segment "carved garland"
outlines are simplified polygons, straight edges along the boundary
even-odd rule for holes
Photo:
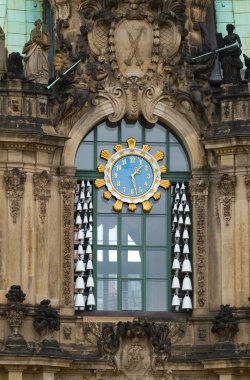
[[[193,206],[194,204],[195,208],[194,212],[196,217],[196,225],[193,227],[196,228],[196,240],[194,243],[196,248],[197,256],[197,282],[198,304],[200,307],[204,307],[206,303],[207,299],[207,291],[206,287],[207,273],[206,250],[206,200],[208,193],[208,181],[203,179],[192,179],[189,184],[189,188],[192,196]]]
[[[223,205],[223,216],[227,226],[228,226],[232,216],[232,203],[235,199],[236,178],[235,176],[231,176],[227,174],[223,174],[221,178],[218,182],[217,184],[217,188],[220,200],[220,201]]]
[[[60,177],[60,193],[62,194],[63,208],[63,286],[62,288],[64,300],[65,305],[70,305],[72,301],[72,288],[71,284],[72,276],[72,262],[73,262],[71,253],[73,245],[73,230],[74,226],[73,221],[74,221],[73,214],[73,198],[75,193],[76,185],[76,179],[73,177],[65,177]]]
[[[26,173],[17,168],[13,169],[9,171],[7,169],[4,173],[4,178],[6,189],[8,199],[9,197],[10,203],[10,213],[14,224],[15,222],[16,224],[16,220],[20,213],[21,201],[23,197],[26,178]]]
[[[45,219],[46,213],[46,205],[48,201],[48,200],[51,196],[50,186],[51,182],[51,177],[47,171],[42,171],[42,172],[38,174],[38,173],[34,174],[33,178],[34,190],[34,194],[35,200],[39,200],[39,214],[42,224],[43,224]]]

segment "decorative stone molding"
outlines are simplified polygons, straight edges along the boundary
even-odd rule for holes
[[[62,209],[63,221],[63,271],[62,294],[66,306],[72,305],[73,297],[73,289],[72,285],[73,277],[72,265],[73,261],[73,233],[74,223],[73,212],[74,198],[76,186],[76,180],[74,177],[70,177],[62,176],[59,181],[60,192],[62,195],[62,199],[63,205]]]
[[[101,335],[97,342],[100,353],[102,357],[107,359],[114,369],[120,373],[125,375],[125,378],[144,378],[146,373],[152,373],[155,375],[158,370],[164,368],[166,361],[170,360],[171,352],[171,348],[172,340],[176,340],[181,339],[185,333],[186,329],[181,323],[165,322],[167,323],[157,323],[139,320],[131,322],[120,322],[116,324],[103,325]]]
[[[46,205],[48,201],[51,196],[50,186],[51,182],[51,177],[47,171],[42,171],[40,174],[36,173],[33,175],[34,193],[35,200],[39,200],[39,214],[42,224],[43,224],[45,219],[46,213]]]
[[[70,17],[71,13],[71,9],[69,0],[55,0],[55,4],[57,11],[56,19],[63,20],[64,20],[64,27],[67,27],[68,25],[67,21]]]
[[[247,189],[247,196],[249,202],[250,200],[250,175],[247,175],[245,178],[245,182]]]
[[[24,193],[25,184],[26,178],[26,173],[17,168],[13,168],[13,169],[9,171],[7,169],[4,173],[4,177],[7,195],[9,199],[10,203],[10,213],[14,224],[15,222],[16,224],[17,217],[19,216],[20,212],[21,203]]]
[[[49,299],[45,299],[40,302],[40,303],[37,309],[37,311],[34,318],[33,325],[33,326],[37,333],[41,336],[43,335],[47,337],[53,337],[54,332],[60,330],[60,320],[58,312],[51,306],[51,302]]]
[[[206,16],[208,8],[212,3],[212,0],[192,0],[191,7],[191,17],[193,22],[196,23],[204,23],[205,21]]]
[[[226,225],[229,225],[232,215],[232,203],[235,199],[236,179],[236,177],[232,175],[227,174],[223,174],[217,184],[217,188],[219,196],[220,202],[222,203],[223,207],[223,217],[226,223]]]
[[[233,338],[239,330],[237,318],[233,315],[233,309],[228,304],[226,305],[221,305],[220,307],[220,311],[213,321],[213,326],[211,330],[213,334],[214,333],[218,335],[220,343],[231,342],[233,341]]]
[[[192,178],[189,184],[189,190],[192,196],[193,210],[194,230],[196,231],[194,245],[194,252],[196,252],[196,265],[197,287],[197,300],[199,307],[204,307],[207,301],[207,262],[206,253],[207,227],[206,222],[208,187],[208,180],[203,178]]]

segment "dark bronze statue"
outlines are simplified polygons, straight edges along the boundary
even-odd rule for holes
[[[228,46],[233,44],[237,42],[234,46],[226,50],[220,54],[221,63],[223,72],[223,84],[236,84],[241,83],[242,79],[241,78],[241,74],[240,72],[243,67],[243,64],[240,58],[241,52],[242,54],[241,48],[242,44],[239,35],[233,32],[235,28],[233,24],[228,24],[226,28],[228,33],[228,35],[223,38],[222,43],[223,46]]]

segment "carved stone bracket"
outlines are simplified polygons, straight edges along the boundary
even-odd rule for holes
[[[72,256],[73,244],[73,234],[74,222],[73,213],[74,211],[73,206],[74,202],[73,202],[76,186],[76,179],[73,177],[68,177],[64,176],[60,178],[59,187],[60,185],[60,192],[62,195],[63,209],[62,207],[63,217],[63,280],[62,293],[64,300],[65,305],[68,306],[70,305],[73,299],[72,280],[72,266],[73,260]]]
[[[18,215],[19,217],[21,204],[22,197],[23,199],[26,177],[26,173],[17,168],[13,168],[11,171],[5,170],[4,177],[7,195],[10,201],[10,213],[14,224],[16,222]]]
[[[236,179],[236,177],[232,175],[227,174],[223,174],[217,184],[217,188],[220,200],[223,206],[223,217],[226,223],[228,226],[232,216],[232,203],[235,199]]]
[[[40,174],[36,173],[33,175],[34,193],[35,200],[39,200],[39,215],[42,223],[44,223],[44,221],[46,214],[46,205],[51,195],[50,187],[51,181],[51,177],[47,171],[42,171]]]
[[[250,175],[247,175],[245,178],[245,182],[247,189],[247,196],[249,202],[250,200]]]
[[[193,211],[194,229],[196,232],[195,234],[194,249],[196,253],[196,264],[197,286],[197,300],[199,307],[204,307],[207,301],[207,264],[206,251],[207,229],[206,221],[207,219],[206,213],[207,213],[208,181],[209,180],[201,178],[193,178],[189,183],[189,190],[191,193],[194,210]]]

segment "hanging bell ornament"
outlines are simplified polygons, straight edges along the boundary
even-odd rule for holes
[[[178,295],[174,294],[172,301],[172,306],[180,306],[180,303]]]
[[[177,204],[180,199],[179,193],[177,193],[175,199],[175,203],[177,200]]]
[[[81,191],[80,196],[80,200],[84,200],[85,198],[85,196],[84,191]]]
[[[186,212],[190,212],[189,204],[187,203],[186,203],[184,211],[186,214]]]
[[[93,270],[93,264],[92,260],[89,259],[87,262],[86,269],[89,270]]]
[[[94,281],[92,275],[90,275],[87,280],[86,287],[92,287],[90,288],[94,287]]]
[[[89,210],[88,209],[88,206],[86,202],[84,202],[83,209],[85,211]]]
[[[182,290],[185,291],[192,291],[192,285],[190,277],[189,278],[188,273],[184,278],[182,286]]]
[[[88,254],[92,253],[92,248],[90,244],[88,244],[86,250],[87,255]]]
[[[89,293],[87,300],[87,306],[94,306],[95,304],[95,299],[93,293],[91,293],[93,292]]]
[[[174,247],[174,253],[180,253],[180,247],[178,243],[176,243]]]
[[[183,239],[189,239],[189,236],[187,228],[185,228],[183,232]]]
[[[77,207],[77,211],[82,211],[82,206],[80,202],[78,202]]]
[[[77,236],[79,240],[83,240],[84,238],[84,233],[83,229],[80,229],[78,232]]]
[[[172,268],[172,270],[179,270],[180,268],[180,263],[178,259],[176,257],[173,261]]]
[[[184,309],[188,310],[192,309],[192,304],[190,296],[189,297],[188,292],[184,297],[182,305],[182,309]]]
[[[179,182],[177,182],[176,187],[176,189],[179,189],[180,187]]]
[[[181,189],[184,190],[185,190],[185,186],[184,182],[182,182]]]
[[[78,293],[76,296],[75,303],[75,307],[83,307],[85,306],[84,297],[82,293]]]
[[[192,271],[191,263],[189,259],[187,258],[185,258],[182,265],[182,272],[187,273],[191,273]]]
[[[183,212],[183,206],[181,202],[178,209],[178,212]]]
[[[180,282],[178,277],[176,276],[174,276],[172,282],[172,289],[179,289],[180,287]]]
[[[182,195],[181,200],[182,202],[186,202],[187,198],[186,200],[186,196],[185,191]]]
[[[88,179],[87,183],[87,187],[90,187],[90,181]]]
[[[81,185],[82,188],[85,188],[85,182],[86,181],[82,180]]]
[[[177,229],[175,233],[175,238],[179,238],[180,236],[180,232],[178,228]]]
[[[176,203],[175,202],[173,210],[176,211],[178,210],[178,204]]]
[[[82,260],[78,260],[76,264],[75,272],[77,273],[81,273],[85,271],[85,265],[83,261]]]
[[[183,219],[181,215],[180,215],[178,220],[178,224],[181,225],[183,224]]]
[[[78,255],[83,255],[84,253],[82,244],[79,244],[78,249]]]
[[[86,198],[90,198],[91,196],[89,191],[87,191]]]
[[[77,225],[81,225],[82,223],[82,219],[79,213],[76,218],[75,224]]]
[[[79,290],[77,289],[81,290],[85,289],[85,286],[83,278],[84,277],[78,276],[76,280],[75,287],[75,289]]]
[[[86,233],[86,237],[87,239],[92,238],[92,232],[88,229]]]
[[[183,254],[187,254],[190,253],[188,244],[185,243],[183,249]]]
[[[91,223],[93,222],[93,218],[92,215],[90,215],[89,220],[90,224]]]
[[[185,219],[185,225],[191,225],[191,221],[189,215],[187,215]]]
[[[173,223],[177,223],[178,222],[177,217],[175,214],[174,218]]]
[[[89,204],[89,210],[92,210],[93,208],[93,203],[91,201]]]

